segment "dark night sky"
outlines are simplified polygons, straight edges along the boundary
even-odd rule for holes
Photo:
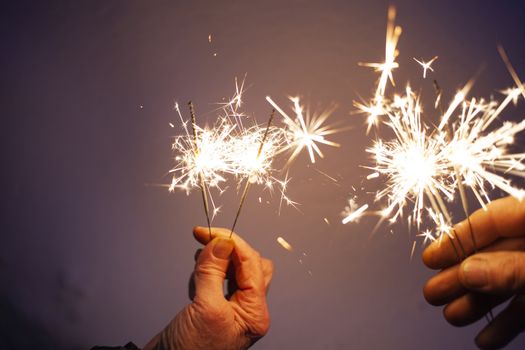
[[[360,61],[377,61],[383,57],[387,1],[19,1],[2,4],[0,27],[1,97],[2,201],[0,249],[0,349],[76,349],[98,344],[123,344],[131,340],[142,346],[188,302],[187,285],[197,244],[192,240],[191,227],[204,222],[199,194],[169,193],[163,188],[150,185],[169,182],[165,175],[171,164],[170,142],[174,132],[167,124],[177,119],[172,109],[174,99],[195,101],[202,122],[213,116],[214,102],[232,94],[234,77],[248,74],[247,110],[263,123],[270,109],[263,97],[270,94],[284,104],[286,95],[302,94],[314,106],[340,105],[333,118],[351,129],[333,137],[343,147],[326,150],[326,157],[314,167],[340,179],[337,186],[308,166],[304,155],[293,165],[289,195],[301,204],[298,211],[286,207],[278,217],[274,200],[272,205],[258,204],[256,190],[250,195],[237,230],[264,255],[274,260],[276,271],[269,297],[272,327],[268,335],[256,345],[256,349],[472,349],[472,339],[485,321],[459,330],[445,323],[440,310],[425,303],[420,289],[431,274],[417,258],[409,259],[412,240],[403,227],[383,228],[371,239],[374,219],[347,226],[338,224],[352,185],[360,186],[368,159],[364,149],[371,144],[361,117],[351,114],[353,100],[371,93],[376,75],[356,63]],[[401,85],[410,77],[415,88],[431,91],[430,79],[420,80],[420,69],[411,57],[438,57],[433,75],[450,95],[483,67],[472,94],[487,96],[513,84],[495,47],[502,43],[520,75],[525,78],[524,9],[520,1],[396,1],[399,24],[403,26],[397,80]],[[225,208],[216,225],[229,225],[237,202],[235,192],[221,198]],[[276,236],[284,236],[296,249],[291,254],[276,243]],[[510,109],[508,119],[521,118],[524,108]],[[509,349],[523,349],[525,342],[523,335]]]

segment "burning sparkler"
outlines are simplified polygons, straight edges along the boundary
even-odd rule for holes
[[[220,209],[215,206],[209,187],[220,189],[220,185],[225,179],[224,175],[232,172],[231,163],[227,156],[232,133],[235,128],[227,119],[220,118],[216,127],[210,129],[197,127],[196,119],[193,104],[189,103],[191,118],[192,134],[188,129],[188,122],[184,120],[177,103],[175,108],[180,119],[185,133],[175,138],[172,148],[178,154],[175,158],[176,166],[169,171],[173,175],[169,190],[174,191],[177,187],[185,190],[187,194],[194,188],[199,188],[201,191],[204,209],[211,238],[211,221]],[[213,211],[211,219],[208,198],[210,198],[213,206]]]
[[[387,116],[385,124],[395,135],[394,139],[389,141],[378,139],[373,147],[366,151],[373,154],[374,165],[370,167],[374,172],[366,178],[386,177],[386,186],[376,194],[376,202],[386,197],[387,207],[377,212],[382,218],[378,225],[387,217],[392,223],[402,216],[404,208],[413,204],[412,212],[408,217],[409,228],[414,222],[419,230],[425,213],[435,226],[435,233],[427,229],[417,236],[423,237],[423,244],[447,236],[460,261],[465,258],[465,251],[455,232],[446,202],[452,202],[457,190],[469,226],[474,252],[478,249],[472,228],[466,190],[470,189],[483,209],[490,200],[489,190],[496,188],[521,200],[525,197],[525,190],[512,185],[509,175],[525,178],[525,153],[512,153],[512,147],[516,135],[525,130],[525,121],[517,122],[506,121],[499,127],[493,126],[510,103],[517,104],[520,94],[525,98],[525,90],[521,81],[512,67],[504,49],[497,47],[516,85],[501,92],[506,96],[501,103],[491,100],[486,103],[484,99],[466,98],[474,82],[469,81],[454,97],[446,109],[441,112],[439,126],[430,128],[421,119],[422,110],[419,97],[408,88],[402,98],[396,95],[391,98],[384,97],[388,79],[393,83],[392,70],[399,66],[395,61],[397,54],[395,48],[402,30],[394,25],[395,11],[391,6],[388,13],[385,62],[380,64],[361,64],[374,68],[381,73],[374,97],[368,102],[354,102],[355,107],[367,115],[368,131],[373,125],[378,126],[378,116]],[[429,70],[433,71],[432,64],[437,57],[427,62],[415,59],[423,68],[423,79]],[[434,106],[437,110],[441,102],[441,90],[434,81],[438,95]],[[490,310],[486,317],[488,321],[494,318]],[[349,214],[343,223],[354,218]],[[413,243],[411,256],[416,247]],[[458,249],[452,240],[457,241]]]
[[[247,173],[248,177],[243,191],[238,209],[231,229],[230,236],[232,235],[239,217],[241,211],[249,189],[251,183],[255,182],[258,177],[257,174],[266,169],[262,164],[268,164],[270,159],[267,152],[264,152],[266,142],[274,116],[276,110],[272,110],[268,123],[263,136],[260,142],[257,152],[256,156],[248,158],[248,161],[241,162],[241,167],[242,169],[246,168],[250,171]],[[245,149],[241,149],[237,148],[238,152],[245,152]]]
[[[448,179],[449,175],[448,166],[444,154],[441,150],[443,138],[439,135],[433,134],[421,120],[421,108],[418,96],[407,86],[405,96],[395,98],[387,115],[388,119],[385,123],[394,133],[396,139],[386,142],[380,139],[366,151],[373,155],[375,166],[370,167],[373,177],[386,176],[386,187],[377,193],[376,200],[387,199],[387,206],[381,211],[381,215],[394,222],[403,214],[403,210],[409,203],[413,203],[413,208],[410,217],[419,227],[422,222],[422,214],[427,207],[426,200],[438,217],[442,216],[448,219],[448,215],[444,207],[443,196],[449,200],[453,198],[454,191],[453,186]]]
[[[195,112],[192,103],[189,104],[190,110],[192,132],[188,127],[190,121],[184,120],[177,103],[175,107],[185,133],[176,137],[172,148],[177,154],[175,158],[176,164],[170,171],[173,178],[169,190],[184,189],[188,195],[195,187],[201,190],[204,207],[209,227],[213,218],[221,208],[215,205],[212,194],[212,190],[217,190],[222,193],[224,184],[229,177],[234,178],[239,184],[245,181],[245,185],[241,195],[239,207],[232,226],[232,232],[235,227],[246,198],[249,189],[252,184],[261,184],[271,191],[277,186],[280,194],[279,213],[283,202],[294,207],[296,203],[285,194],[290,179],[287,172],[283,181],[273,176],[273,161],[275,156],[290,147],[290,130],[287,125],[283,127],[271,126],[276,111],[274,109],[265,128],[252,121],[240,111],[244,89],[244,80],[239,84],[236,78],[235,83],[236,88],[233,97],[226,102],[221,104],[221,114],[212,127],[199,127],[196,122]],[[324,133],[330,130],[319,126],[324,120],[315,119],[310,130],[317,132],[312,138],[322,140]],[[210,219],[209,201],[212,206],[212,215]],[[310,125],[307,118],[302,125]]]
[[[423,109],[420,102],[420,97],[407,87],[402,96],[385,97],[386,82],[392,81],[392,70],[400,66],[394,61],[397,55],[396,46],[402,29],[394,25],[395,10],[390,7],[388,17],[385,62],[378,64],[360,64],[376,68],[380,75],[375,94],[369,103],[354,103],[358,109],[367,114],[368,127],[377,124],[377,116],[386,116],[385,124],[394,134],[394,140],[379,139],[367,151],[373,155],[374,165],[369,167],[373,171],[366,179],[386,177],[386,186],[376,194],[376,202],[386,198],[386,207],[378,212],[380,216],[394,223],[402,216],[405,207],[413,206],[407,220],[420,227],[426,215],[435,225],[435,235],[428,230],[422,235],[424,242],[446,235],[452,238],[452,219],[446,203],[453,201],[458,190],[466,216],[470,214],[465,192],[469,188],[484,208],[490,200],[489,189],[497,188],[519,199],[525,198],[525,191],[512,185],[508,175],[525,177],[525,153],[511,153],[511,147],[517,134],[525,130],[525,122],[505,122],[495,129],[492,125],[499,118],[510,103],[516,104],[520,95],[525,95],[525,91],[503,50],[498,48],[517,86],[503,91],[505,97],[501,103],[466,97],[474,82],[467,82],[441,114],[438,127],[427,126],[422,119]],[[433,71],[431,64],[436,60],[437,56],[427,62],[415,59],[423,68],[423,78],[428,70]]]

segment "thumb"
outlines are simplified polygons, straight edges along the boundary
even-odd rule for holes
[[[459,273],[459,280],[464,287],[470,290],[495,294],[505,294],[514,293],[525,289],[525,253],[521,252],[516,252],[506,251],[504,252],[498,252],[482,253],[476,254],[466,259],[461,265]]]
[[[224,299],[224,293],[223,286],[231,255],[235,245],[233,240],[225,238],[217,237],[207,244],[200,254],[197,260],[194,273],[195,287],[195,298],[205,302],[209,302],[213,303],[220,299]]]

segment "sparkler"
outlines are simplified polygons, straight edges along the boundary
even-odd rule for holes
[[[360,64],[375,68],[380,74],[375,94],[369,103],[353,103],[356,107],[367,115],[368,128],[377,124],[377,116],[386,116],[384,123],[394,134],[394,139],[387,141],[379,139],[367,151],[373,155],[374,165],[369,167],[373,171],[366,179],[386,177],[386,186],[376,194],[376,201],[386,198],[387,206],[377,212],[383,219],[388,218],[391,223],[402,217],[405,208],[412,205],[412,209],[408,217],[409,224],[415,223],[419,229],[425,215],[435,224],[435,235],[428,230],[423,233],[424,243],[445,235],[453,239],[452,219],[446,204],[454,200],[455,195],[458,191],[467,219],[470,213],[466,194],[467,188],[471,190],[483,209],[490,200],[489,189],[497,188],[519,199],[525,198],[525,191],[513,185],[507,175],[525,177],[525,153],[511,153],[511,147],[517,134],[525,130],[525,122],[506,122],[495,128],[491,125],[499,118],[510,103],[516,103],[521,93],[525,98],[525,90],[501,47],[499,51],[517,86],[503,91],[505,97],[501,103],[491,100],[487,102],[483,99],[466,98],[473,85],[471,80],[460,89],[440,116],[438,127],[430,127],[422,121],[423,109],[418,96],[408,87],[403,95],[385,96],[386,85],[389,80],[393,83],[392,70],[400,66],[395,61],[397,54],[396,46],[402,30],[394,24],[395,10],[389,7],[386,43],[385,62],[376,64]],[[427,62],[415,59],[423,68],[423,78],[428,70],[433,71],[431,64],[436,60],[437,56]],[[439,105],[441,95],[439,91],[435,107]],[[476,248],[475,236],[471,230],[472,242]],[[459,241],[460,249],[464,251]]]
[[[296,207],[296,203],[285,194],[290,180],[287,171],[284,180],[274,177],[272,163],[276,155],[293,147],[294,151],[287,164],[304,148],[309,150],[312,162],[316,162],[314,155],[323,156],[317,142],[332,146],[340,146],[333,142],[326,140],[325,136],[339,131],[323,124],[333,110],[327,111],[318,116],[303,115],[303,108],[298,97],[292,99],[296,115],[294,120],[287,116],[283,127],[271,126],[276,112],[274,108],[265,128],[255,123],[249,126],[245,125],[248,117],[239,110],[243,102],[244,78],[240,84],[235,78],[235,94],[219,108],[222,112],[213,126],[201,128],[197,125],[193,104],[189,104],[191,119],[192,133],[188,128],[188,121],[184,120],[177,103],[175,107],[184,129],[184,134],[176,137],[172,147],[177,154],[175,158],[176,164],[169,172],[173,175],[170,190],[172,191],[178,188],[185,190],[187,194],[194,188],[200,189],[209,228],[214,216],[219,211],[214,202],[211,189],[216,189],[221,193],[225,190],[221,187],[228,177],[235,178],[239,184],[246,180],[240,199],[239,206],[232,225],[231,234],[235,228],[251,185],[256,184],[264,185],[266,189],[273,191],[276,185],[280,194],[279,214],[283,203]],[[213,214],[210,218],[210,203],[213,208]]]
[[[436,215],[436,219],[444,218],[448,221],[448,213],[444,208],[443,196],[450,200],[453,198],[453,186],[447,179],[449,174],[446,159],[440,149],[443,137],[431,133],[428,127],[421,120],[421,108],[418,97],[408,86],[405,95],[401,97],[396,97],[387,114],[388,121],[384,123],[395,133],[395,139],[387,142],[380,139],[375,142],[374,146],[366,150],[374,156],[375,166],[369,167],[373,172],[370,177],[386,176],[386,187],[377,193],[376,200],[387,197],[387,207],[380,211],[382,217],[390,217],[390,221],[394,222],[403,214],[403,210],[410,201],[414,203],[411,216],[419,228],[422,221],[422,214],[426,208],[425,201],[426,197]]]
[[[477,244],[470,220],[470,212],[466,192],[469,188],[483,209],[490,200],[489,189],[498,189],[521,200],[525,197],[525,191],[513,185],[507,175],[525,178],[525,153],[512,153],[511,147],[517,134],[525,130],[525,120],[517,123],[506,121],[499,127],[492,127],[511,102],[517,104],[520,94],[525,98],[525,88],[514,70],[504,50],[497,47],[516,85],[501,92],[506,96],[502,102],[466,97],[474,83],[470,80],[454,97],[446,109],[441,112],[439,126],[430,128],[421,119],[420,98],[408,88],[402,98],[396,95],[389,99],[385,97],[386,84],[389,79],[393,83],[392,70],[400,65],[394,62],[397,55],[395,48],[401,32],[394,24],[395,10],[391,7],[388,12],[385,62],[380,64],[360,64],[374,68],[381,73],[374,96],[369,103],[353,103],[359,110],[367,115],[368,130],[374,125],[378,126],[378,116],[388,116],[384,124],[394,133],[395,138],[389,141],[377,140],[374,146],[366,151],[373,154],[375,165],[370,167],[373,171],[366,179],[386,176],[386,186],[376,194],[376,201],[386,198],[388,207],[378,212],[382,219],[388,218],[392,223],[402,216],[404,208],[413,203],[412,213],[408,216],[409,227],[414,221],[419,229],[425,213],[435,225],[435,233],[428,229],[417,236],[423,237],[423,244],[447,236],[459,259],[466,257],[465,251],[452,225],[452,220],[444,200],[452,202],[457,190],[468,222],[474,251],[477,252]],[[427,62],[415,59],[423,68],[423,80],[428,70],[433,71],[432,64],[437,57]],[[441,91],[434,81],[437,91],[435,106],[436,110],[441,102]],[[488,311],[487,320],[493,319],[492,311]],[[349,215],[342,222],[352,221],[353,217]],[[457,249],[453,239],[458,243],[462,256]]]
[[[169,190],[174,191],[176,187],[185,190],[188,195],[192,188],[200,188],[209,231],[211,238],[211,222],[208,195],[209,195],[213,205],[213,216],[215,216],[219,209],[214,204],[209,187],[219,188],[219,184],[225,180],[224,174],[231,172],[229,161],[226,156],[229,142],[234,126],[229,123],[227,119],[220,119],[216,127],[211,129],[202,129],[197,126],[195,112],[192,102],[188,102],[191,118],[192,133],[190,134],[187,124],[188,122],[184,120],[180,111],[178,104],[174,105],[185,132],[184,134],[176,137],[172,147],[178,154],[175,159],[177,163],[174,168],[169,171],[173,176]]]
[[[198,172],[198,177],[200,185],[205,214],[209,231],[209,235],[210,241],[212,236],[211,229],[211,223],[209,213],[209,206],[207,196],[207,189],[206,184],[203,177],[202,172]],[[193,135],[194,147],[195,158],[198,159],[199,157],[199,146],[197,142],[197,131],[196,118],[193,103],[190,101],[188,104],[190,112]]]

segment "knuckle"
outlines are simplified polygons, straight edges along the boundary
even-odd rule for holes
[[[523,283],[522,279],[523,273],[521,270],[523,268],[522,264],[523,260],[519,254],[514,253],[508,255],[507,259],[505,259],[502,265],[502,270],[506,272],[505,274],[505,278],[502,284],[502,289],[510,291],[515,291],[519,289]]]
[[[208,276],[216,276],[223,277],[225,276],[225,272],[220,269],[212,264],[204,263],[199,263],[201,264],[197,264],[194,271],[194,275],[196,279],[202,278]]]
[[[258,320],[254,324],[251,330],[254,336],[261,337],[265,335],[266,335],[269,330],[270,326],[270,318],[269,313],[266,309],[260,316]]]

